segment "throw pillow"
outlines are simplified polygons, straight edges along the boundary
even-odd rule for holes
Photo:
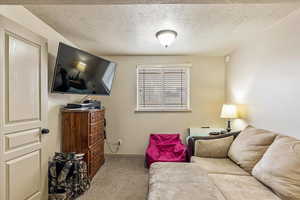
[[[234,136],[231,136],[227,137],[219,138],[200,140],[196,140],[195,145],[195,156],[201,157],[220,158],[226,158],[228,153],[229,148],[232,142],[233,142]]]
[[[253,169],[252,174],[256,178],[269,187],[283,200],[300,200],[300,140],[291,137],[285,136],[277,136],[273,143],[266,152],[262,158]]]
[[[260,160],[267,149],[272,143],[277,135],[277,134],[274,133],[266,130],[261,129],[257,129],[249,125],[246,129],[241,132],[233,142],[230,148],[228,153],[228,157],[245,170],[250,173],[257,162]]]

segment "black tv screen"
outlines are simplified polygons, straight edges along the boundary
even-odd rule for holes
[[[110,95],[115,74],[116,68],[116,63],[107,60],[93,55],[76,48],[67,45],[63,43],[59,43],[58,52],[52,85],[52,92],[55,93],[83,94],[86,95]]]

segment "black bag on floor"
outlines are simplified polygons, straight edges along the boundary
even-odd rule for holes
[[[70,200],[74,199],[82,194],[89,189],[90,185],[90,181],[87,174],[87,166],[83,159],[83,155],[72,153],[55,153],[54,160],[49,162],[49,174],[48,172],[49,180],[49,200]]]

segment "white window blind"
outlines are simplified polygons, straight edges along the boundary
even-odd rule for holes
[[[176,67],[168,66],[137,66],[137,111],[185,111],[190,109],[189,98],[189,67],[186,65],[176,65]]]

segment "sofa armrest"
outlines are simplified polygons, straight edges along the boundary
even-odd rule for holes
[[[236,138],[241,131],[234,131],[236,132],[232,132],[224,134],[219,135],[207,136],[200,136],[190,137],[188,140],[188,159],[190,162],[190,158],[195,155],[195,144],[197,140],[214,140],[228,137],[233,136],[234,140]]]

